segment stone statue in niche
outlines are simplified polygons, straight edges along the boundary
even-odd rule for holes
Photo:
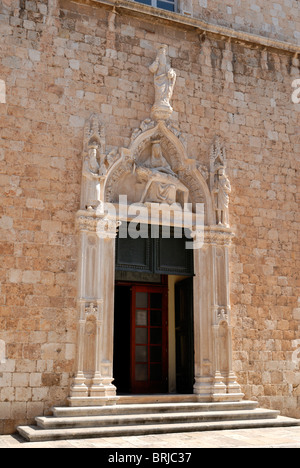
[[[226,175],[224,166],[220,166],[217,170],[216,175],[216,179],[212,191],[214,199],[214,204],[216,212],[216,222],[218,225],[222,225],[229,228],[229,193],[231,193],[231,186],[228,178]]]
[[[156,59],[149,67],[150,72],[154,74],[155,98],[155,102],[152,108],[152,115],[157,120],[167,120],[170,116],[173,110],[170,104],[176,80],[176,73],[167,62],[167,45],[163,45],[159,47]]]
[[[83,176],[84,180],[83,185],[83,200],[82,202],[84,209],[93,210],[97,209],[100,204],[100,177],[99,172],[100,166],[98,162],[98,143],[90,143],[88,146],[88,151],[83,164]]]
[[[186,203],[188,203],[189,191],[180,181],[163,156],[161,148],[160,140],[154,140],[152,143],[151,154],[149,164],[133,166],[137,177],[137,182],[146,184],[141,198],[139,203],[164,203],[172,205],[177,203],[182,206]]]
[[[86,123],[84,134],[84,148],[83,157],[82,180],[81,205],[82,210],[88,209],[89,211],[96,210],[102,205],[103,199],[101,199],[105,180],[110,169],[119,157],[117,150],[113,150],[106,155],[105,132],[104,128],[100,122],[100,118],[96,115],[92,115]]]

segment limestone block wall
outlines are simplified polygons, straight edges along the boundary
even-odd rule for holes
[[[193,14],[215,24],[223,25],[234,29],[257,34],[299,44],[300,40],[300,13],[299,2],[296,0],[271,0],[266,2],[262,0],[227,0],[226,2],[210,0],[197,0],[193,2]]]
[[[177,79],[172,101],[173,119],[185,136],[188,154],[208,167],[210,147],[216,134],[222,139],[227,150],[228,172],[232,188],[230,207],[231,225],[236,235],[231,252],[231,299],[234,330],[234,368],[247,398],[258,399],[261,405],[279,409],[286,415],[300,417],[300,371],[297,350],[300,346],[299,279],[299,181],[297,174],[300,149],[300,106],[291,101],[292,81],[300,76],[299,60],[294,55],[276,50],[250,47],[209,35],[199,40],[198,31],[167,20],[155,21],[145,16],[136,17],[123,10],[114,13],[111,8],[87,2],[2,0],[0,8],[0,79],[5,82],[5,98],[0,101],[0,381],[0,433],[13,432],[16,425],[30,422],[54,405],[65,405],[73,373],[76,350],[77,238],[75,230],[75,214],[79,207],[84,123],[95,112],[105,127],[107,151],[120,147],[128,147],[132,133],[149,114],[154,101],[153,78],[147,69],[156,55],[156,44],[167,44]],[[227,8],[242,18],[244,9],[236,10],[238,2],[209,2],[201,7],[211,21],[232,24]],[[277,15],[285,39],[295,43],[294,26],[298,21],[288,16],[288,3],[298,2],[277,2],[274,11],[286,12],[286,18]],[[253,15],[252,31],[261,30]],[[218,15],[212,3],[218,4]]]

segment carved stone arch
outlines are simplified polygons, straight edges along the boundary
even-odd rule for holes
[[[122,179],[132,171],[133,165],[133,161],[128,155],[126,151],[121,151],[121,157],[114,164],[111,168],[108,174],[104,184],[104,201],[108,203],[118,203],[118,195],[121,194],[119,190],[119,184]]]
[[[184,145],[180,138],[180,132],[175,130],[175,134],[171,125],[167,125],[163,122],[156,123],[148,119],[142,123],[140,128],[135,130],[132,136],[130,145],[128,149],[120,148],[120,157],[112,166],[106,178],[104,190],[104,201],[116,204],[119,200],[119,195],[128,195],[128,203],[139,202],[141,196],[142,188],[139,188],[135,174],[135,169],[136,165],[146,164],[149,157],[150,148],[154,141],[159,141],[163,157],[180,183],[186,187],[189,193],[189,202],[193,204],[193,210],[197,202],[205,204],[205,224],[210,226],[213,222],[213,216],[212,201],[210,191],[207,182],[198,168],[196,160],[188,158]],[[127,192],[130,187],[130,194]]]

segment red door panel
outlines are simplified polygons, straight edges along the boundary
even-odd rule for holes
[[[131,333],[131,389],[132,393],[165,393],[168,389],[168,313],[168,289],[164,286],[132,286]]]

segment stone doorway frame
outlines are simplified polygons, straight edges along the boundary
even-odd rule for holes
[[[79,236],[78,299],[78,330],[76,372],[71,388],[69,402],[70,406],[107,405],[116,404],[118,399],[113,381],[113,351],[115,266],[115,242],[118,228],[123,221],[131,221],[118,212],[116,217],[102,211],[102,201],[114,203],[122,178],[131,171],[133,162],[137,161],[149,143],[155,139],[160,138],[162,150],[168,156],[168,162],[182,184],[187,187],[192,201],[205,203],[205,219],[203,247],[194,251],[194,332],[195,374],[194,393],[199,401],[239,401],[244,397],[233,370],[232,351],[229,264],[229,249],[234,234],[228,226],[217,224],[217,213],[214,205],[213,186],[218,167],[225,165],[225,152],[217,139],[213,146],[210,157],[210,168],[206,170],[194,160],[189,160],[179,131],[163,120],[156,122],[149,119],[142,123],[140,128],[134,131],[129,148],[120,148],[119,151],[106,154],[104,133],[97,117],[92,115],[85,132],[84,155],[84,167],[91,150],[97,152],[100,165],[98,176],[93,178],[83,169],[82,194],[91,193],[91,184],[97,182],[97,191],[101,200],[94,206],[90,206],[83,195],[81,202],[81,207],[76,216],[76,223]]]

